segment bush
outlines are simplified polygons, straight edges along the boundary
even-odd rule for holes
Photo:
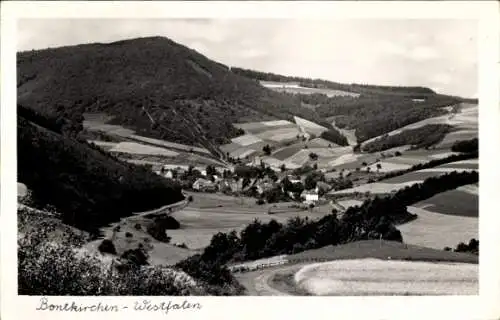
[[[126,251],[122,254],[121,258],[127,260],[127,262],[133,266],[137,266],[148,265],[148,257],[146,253],[143,249],[139,248],[135,249],[130,249]]]
[[[125,234],[126,238],[132,238],[133,236],[133,234],[129,232],[126,232]]]
[[[85,250],[68,245],[59,244],[42,240],[30,235],[18,240],[18,295],[55,296],[100,296],[105,295],[110,296],[123,295],[146,296],[155,295],[162,296],[197,295],[204,294],[203,289],[193,279],[183,272],[167,268],[155,267],[141,267],[128,269],[121,273],[113,266],[112,259],[101,259]]]
[[[258,199],[256,202],[257,205],[262,205],[266,202],[262,199]]]
[[[189,201],[187,202],[193,202],[193,196],[191,195],[189,195],[187,200]]]
[[[142,230],[142,227],[140,223],[136,223],[134,226],[135,229],[138,230]]]
[[[116,249],[112,241],[108,239],[104,239],[99,246],[98,249],[101,253],[105,253],[116,254]]]

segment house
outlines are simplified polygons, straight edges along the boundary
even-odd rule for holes
[[[194,190],[203,191],[213,191],[216,189],[216,185],[212,182],[210,180],[202,179],[204,178],[199,178],[193,183],[192,187]]]
[[[314,190],[304,190],[301,195],[302,198],[304,198],[306,203],[313,203],[318,201],[319,199],[318,190],[316,189]]]
[[[274,188],[275,186],[275,184],[271,182],[262,182],[264,183],[260,183],[256,186],[257,190],[258,193],[261,194]]]

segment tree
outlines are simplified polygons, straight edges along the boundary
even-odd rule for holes
[[[270,155],[271,153],[271,148],[269,144],[268,144],[264,146],[262,150],[263,150],[263,151],[266,155]]]
[[[286,167],[284,163],[280,166],[280,168],[281,172],[285,172],[286,171]]]
[[[315,153],[311,152],[310,154],[309,152],[309,158],[312,160],[316,160],[318,159],[318,155]]]
[[[209,176],[217,175],[217,170],[216,172],[215,166],[211,165],[207,165],[206,169],[206,173],[208,177]]]
[[[377,171],[381,171],[380,170],[382,167],[380,163],[377,163],[376,168],[377,166]]]

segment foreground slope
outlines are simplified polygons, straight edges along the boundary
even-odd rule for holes
[[[183,197],[179,185],[152,173],[149,169],[120,161],[98,148],[72,138],[64,132],[57,132],[57,124],[48,129],[50,123],[57,123],[43,116],[29,119],[18,116],[17,150],[18,154],[18,181],[25,184],[32,192],[33,201],[41,208],[48,204],[53,205],[58,211],[63,213],[63,221],[71,225],[90,230],[109,222],[138,211],[143,211],[181,200]],[[44,123],[39,119],[45,119],[45,126],[40,125]]]
[[[228,143],[228,139],[237,135],[238,131],[231,123],[255,120],[291,119],[294,114],[313,120],[319,120],[317,116],[301,106],[298,100],[266,89],[254,81],[230,72],[228,67],[211,60],[195,51],[162,37],[148,37],[104,44],[97,43],[18,53],[17,60],[19,102],[33,109],[53,109],[57,106],[77,112],[104,112],[114,117],[113,123],[127,126],[141,134],[187,144],[195,143],[210,148],[216,148],[216,144]]]

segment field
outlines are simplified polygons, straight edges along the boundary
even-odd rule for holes
[[[174,157],[178,155],[179,153],[169,150],[163,148],[155,147],[143,144],[132,142],[119,142],[115,146],[108,151],[113,152],[135,154],[150,155],[157,156]]]
[[[199,249],[208,245],[213,235],[219,232],[228,232],[232,230],[240,231],[245,226],[256,218],[265,223],[275,218],[278,222],[284,222],[288,219],[297,216],[307,216],[311,218],[318,218],[331,213],[331,209],[329,205],[319,206],[310,211],[290,207],[292,203],[282,203],[276,204],[276,208],[268,204],[258,206],[255,199],[242,197],[238,198],[234,197],[216,194],[194,193],[190,193],[193,197],[193,202],[186,208],[172,214],[181,223],[181,229],[168,231],[168,235],[172,237],[172,242],[185,243],[191,249]],[[269,214],[269,209],[274,214]]]
[[[292,145],[278,149],[272,153],[272,156],[280,160],[285,160],[290,157],[291,157],[303,149],[306,144],[305,142],[299,142]]]
[[[417,207],[418,204],[408,207],[408,211],[418,215],[417,219],[413,220],[398,227],[402,234],[404,242],[436,249],[442,249],[447,246],[454,248],[460,242],[468,243],[471,238],[478,239],[478,218],[474,217],[456,216],[442,213],[437,211],[433,208],[421,207]],[[477,208],[473,209],[477,213]]]
[[[328,128],[319,125],[315,123],[305,119],[299,118],[301,117],[294,116],[294,119],[297,125],[302,128],[305,132],[314,134],[319,135],[323,132],[328,130]]]
[[[337,90],[330,89],[312,88],[302,87],[297,83],[271,82],[273,81],[260,81],[261,85],[267,88],[280,92],[286,92],[296,94],[313,94],[315,93],[324,94],[330,97],[337,96],[350,96],[357,97],[360,95],[352,92]]]
[[[420,179],[415,181],[408,181],[397,183],[377,182],[364,184],[353,188],[345,189],[337,191],[333,191],[328,194],[336,195],[349,194],[357,192],[362,193],[369,192],[373,194],[385,194],[390,193],[411,185],[422,182]]]
[[[459,264],[398,261],[388,261],[376,259],[357,259],[355,260],[344,260],[312,264],[304,267],[295,274],[294,279],[298,285],[313,295],[340,295],[345,296],[362,295],[478,295],[478,266],[474,264]]]
[[[145,137],[138,135],[133,131],[117,125],[110,125],[105,123],[113,118],[101,113],[86,113],[83,124],[86,129],[90,131],[101,131],[111,136],[118,136],[123,140],[128,140],[121,142],[112,142],[93,140],[88,142],[92,142],[106,151],[120,153],[119,157],[123,157],[126,161],[133,160],[163,163],[202,165],[212,164],[221,166],[223,164],[213,158],[207,149]]]

